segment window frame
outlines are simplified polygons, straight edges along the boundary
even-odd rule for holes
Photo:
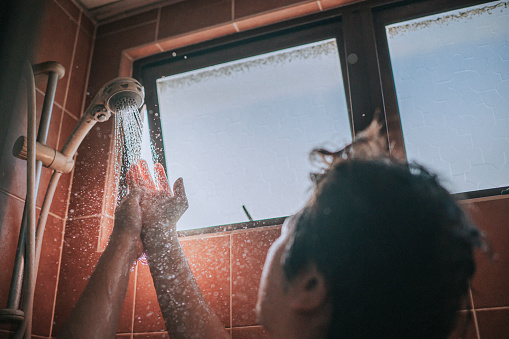
[[[158,111],[157,87],[156,80],[162,77],[180,73],[288,48],[331,38],[336,38],[345,91],[351,131],[353,126],[351,104],[349,98],[344,45],[342,41],[342,30],[340,16],[332,13],[327,13],[281,23],[265,27],[244,33],[239,33],[229,36],[163,53],[136,61],[133,66],[133,76],[141,82],[145,89],[145,100],[149,126],[151,143],[156,150],[157,157],[154,161],[161,163],[166,171],[166,164],[160,118]],[[287,216],[222,225],[204,227],[197,229],[178,231],[182,235],[190,235],[228,231],[266,226],[281,225]]]
[[[290,37],[285,42],[272,50],[280,49],[319,40],[316,36],[302,34],[299,41],[299,34],[323,25],[336,26],[335,31],[338,47],[350,122],[353,137],[371,123],[375,112],[381,112],[381,118],[385,123],[384,130],[393,156],[402,160],[406,159],[405,149],[385,27],[394,23],[486,3],[493,0],[452,0],[445,2],[441,0],[367,0],[339,8],[247,31],[162,53],[138,60],[133,63],[133,76],[145,86],[147,110],[149,115],[157,111],[157,107],[152,103],[157,102],[156,79],[162,76],[183,72],[192,68],[180,68],[164,74],[154,70],[154,67],[175,67],[176,62],[182,62],[185,55],[189,66],[196,57],[203,57],[206,51],[216,52],[234,46],[245,46],[249,41],[259,45],[266,38],[279,39],[283,36]],[[208,227],[187,231],[178,231],[185,235],[189,235],[281,224],[286,217],[235,224]],[[506,187],[497,188],[454,194],[459,200],[499,195]],[[209,64],[202,64],[199,68],[271,51],[271,49],[250,54],[248,47],[241,53],[230,53],[230,60],[217,57],[209,58]],[[159,119],[149,119],[150,134],[156,148],[162,148],[162,140],[157,140],[161,133]],[[166,166],[164,152],[159,152],[157,161]],[[346,62],[351,54],[357,54],[357,61],[352,63]]]
[[[389,47],[385,27],[391,24],[423,17],[491,2],[494,0],[451,0],[446,2],[435,0],[428,0],[410,4],[391,4],[373,9],[373,18],[378,55],[378,59],[380,78],[380,82],[383,89],[384,109],[386,115],[387,129],[389,140],[394,140],[394,146],[399,154],[406,155],[402,129],[391,62],[390,58]],[[458,200],[480,198],[491,196],[500,195],[502,191],[508,189],[509,186],[503,186],[494,188],[471,191],[453,194]]]

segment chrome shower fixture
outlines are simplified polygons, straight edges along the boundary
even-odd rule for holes
[[[77,124],[67,142],[61,152],[50,148],[40,143],[36,143],[36,160],[41,161],[44,166],[66,174],[71,171],[74,165],[73,157],[84,138],[95,124],[94,123],[107,121],[111,116],[111,114],[117,112],[116,105],[126,99],[135,104],[138,109],[144,104],[144,91],[142,86],[137,80],[127,77],[120,77],[110,81],[101,88]],[[12,153],[18,158],[26,160],[27,148],[27,138],[21,135],[16,142]]]

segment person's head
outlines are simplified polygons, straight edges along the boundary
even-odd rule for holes
[[[465,300],[475,268],[473,249],[481,244],[481,236],[451,196],[438,182],[436,177],[420,166],[399,163],[385,159],[344,159],[340,155],[323,174],[316,176],[316,186],[311,198],[302,210],[284,223],[281,238],[274,243],[268,254],[261,281],[257,311],[261,322],[272,334],[307,325],[314,326],[315,333],[331,338],[445,338],[454,326],[457,311]]]

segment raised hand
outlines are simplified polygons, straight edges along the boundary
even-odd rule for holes
[[[170,187],[162,165],[158,164],[154,167],[156,182],[152,182],[150,176],[146,162],[142,162],[140,165],[141,172],[148,188],[144,195],[141,203],[143,214],[143,225],[144,229],[157,228],[163,228],[171,233],[176,233],[176,224],[188,207],[188,201],[186,196],[182,178],[177,179],[173,186],[173,191]]]

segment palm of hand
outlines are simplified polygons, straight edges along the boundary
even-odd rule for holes
[[[172,190],[169,184],[162,165],[158,164],[155,165],[155,183],[152,179],[146,162],[142,160],[138,164],[133,166],[129,172],[129,176],[130,186],[135,187],[143,192],[141,202],[143,233],[149,230],[159,230],[174,233],[176,232],[176,224],[188,207],[188,203],[183,184],[182,178],[177,179]]]
[[[144,228],[158,227],[162,227],[171,232],[175,232],[176,224],[177,222],[188,208],[188,202],[184,191],[182,178],[179,178],[174,185],[174,194],[169,190],[147,190],[144,195],[141,204],[143,216],[142,220]]]

